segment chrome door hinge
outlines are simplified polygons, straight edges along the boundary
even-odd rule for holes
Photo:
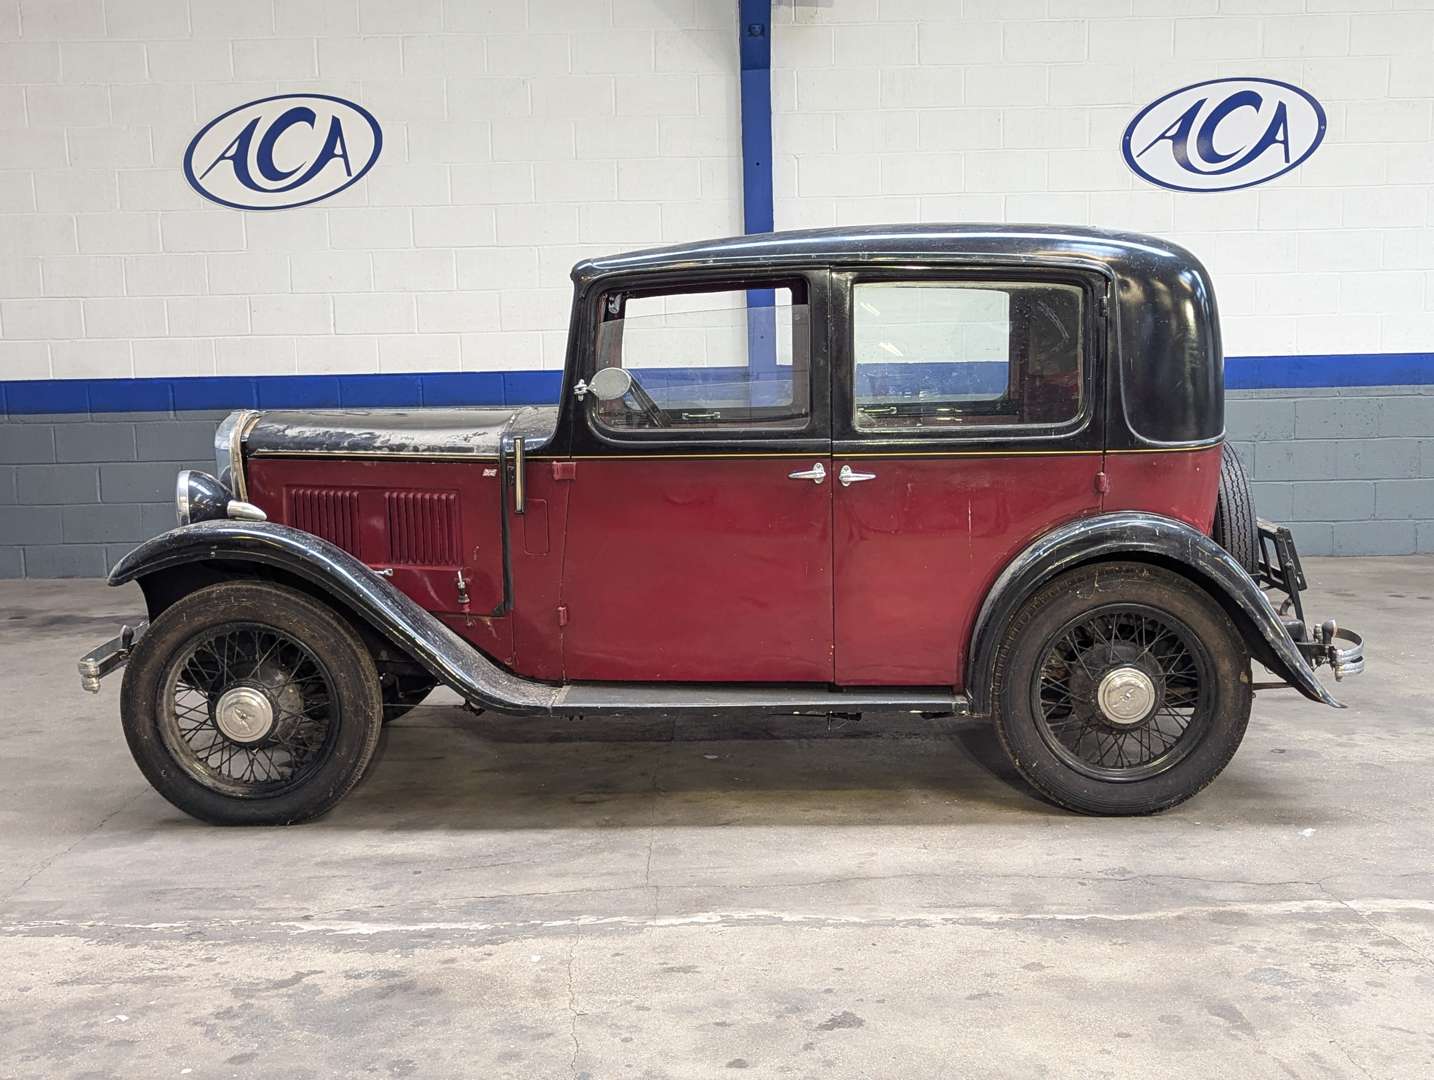
[[[1110,482],[1108,474],[1102,470],[1095,473],[1094,483],[1095,489],[1098,493],[1105,494],[1110,491]]]
[[[568,624],[568,609],[566,605],[558,605],[557,610],[558,624],[561,628]]]
[[[575,479],[576,465],[576,461],[554,461],[552,464],[552,476],[555,481],[571,481]]]

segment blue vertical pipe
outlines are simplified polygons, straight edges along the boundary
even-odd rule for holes
[[[743,184],[743,222],[745,234],[771,232],[774,226],[772,164],[771,52],[770,39],[771,0],[737,0],[740,68],[740,108]],[[754,383],[765,374],[776,374],[775,303],[774,289],[754,289],[747,293],[748,361]]]

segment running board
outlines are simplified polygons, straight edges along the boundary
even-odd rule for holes
[[[833,690],[817,687],[763,686],[710,684],[616,683],[573,683],[560,688],[551,707],[556,714],[619,713],[664,713],[693,712],[726,714],[768,713],[896,711],[967,714],[970,706],[966,697],[948,691],[917,691],[894,689]]]

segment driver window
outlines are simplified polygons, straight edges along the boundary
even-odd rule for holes
[[[810,413],[808,306],[800,283],[763,288],[718,288],[661,293],[649,292],[610,293],[603,297],[603,318],[597,337],[597,368],[622,367],[632,378],[632,388],[620,400],[592,401],[592,415],[600,426],[616,430],[728,428],[804,428]]]

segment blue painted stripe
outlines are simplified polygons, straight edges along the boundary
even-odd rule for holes
[[[1434,384],[1434,352],[1404,353],[1300,355],[1227,357],[1225,368],[1225,386],[1229,390],[1420,385]]]
[[[523,370],[500,372],[448,372],[411,374],[321,375],[0,381],[0,399],[8,415],[221,410],[245,407],[276,408],[311,408],[542,404],[557,400],[562,374],[554,371]],[[1235,357],[1226,360],[1226,387],[1231,390],[1418,385],[1434,385],[1434,353]],[[644,375],[655,388],[669,389],[696,383],[729,382],[738,376],[735,369],[653,369]],[[892,378],[901,372],[927,385],[936,380],[936,365],[894,364],[881,374]],[[961,371],[941,364],[946,371]]]
[[[224,410],[239,408],[344,408],[452,405],[522,404],[557,399],[561,376],[558,372],[529,371],[521,372],[456,372],[370,375],[210,376],[124,379],[29,380],[0,382],[0,394],[6,414],[47,414]]]

